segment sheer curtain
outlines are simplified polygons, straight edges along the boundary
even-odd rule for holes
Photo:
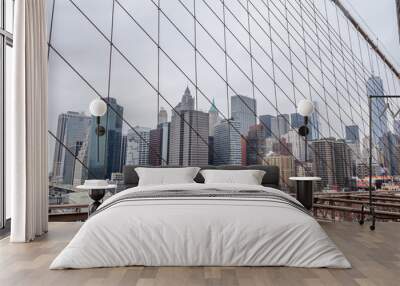
[[[6,160],[8,170],[6,174],[7,186],[11,191],[11,233],[10,242],[27,242],[32,240],[46,232],[48,227],[48,217],[47,138],[47,48],[45,18],[45,0],[15,0],[14,50],[13,91],[10,98],[6,99],[8,103],[6,118],[7,125]]]

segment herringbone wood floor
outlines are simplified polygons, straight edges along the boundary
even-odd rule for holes
[[[80,227],[81,223],[51,223],[49,233],[41,239],[29,244],[10,244],[7,238],[0,241],[0,285],[4,286],[31,285],[66,285],[70,286],[87,285],[130,285],[143,286],[164,285],[168,286],[191,285],[240,285],[244,286],[279,285],[385,285],[400,285],[400,223],[379,223],[375,232],[369,231],[368,227],[350,223],[324,223],[323,227],[349,259],[353,266],[351,270],[329,269],[305,269],[278,267],[132,267],[100,269],[49,271],[48,267],[53,258],[59,253]]]

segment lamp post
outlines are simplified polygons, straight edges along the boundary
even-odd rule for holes
[[[298,131],[300,135],[304,137],[305,144],[305,148],[304,152],[306,164],[304,174],[306,176],[298,177],[290,177],[289,179],[297,182],[296,198],[307,210],[311,211],[313,204],[313,183],[322,179],[318,177],[307,177],[307,152],[308,146],[307,137],[309,133],[308,122],[308,117],[312,114],[314,110],[314,106],[313,102],[307,99],[305,99],[300,101],[297,108],[297,112],[304,117],[304,124],[300,127]]]
[[[304,99],[300,101],[298,105],[297,110],[300,115],[304,117],[304,125],[299,128],[299,134],[304,137],[305,145],[305,150],[304,155],[305,153],[305,162],[307,162],[308,156],[307,152],[308,146],[308,142],[307,137],[309,133],[308,123],[308,119],[310,115],[314,112],[314,106],[313,102],[307,99]],[[305,172],[307,171],[306,169]]]
[[[104,115],[107,111],[107,104],[101,99],[96,99],[92,101],[91,102],[89,108],[92,116],[96,117],[96,120],[97,126],[95,131],[97,136],[97,159],[99,162],[99,137],[104,135],[105,133],[105,129],[104,127],[100,125],[100,117]]]

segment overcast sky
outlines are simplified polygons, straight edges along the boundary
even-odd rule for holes
[[[154,128],[156,123],[157,105],[157,95],[153,88],[157,88],[157,49],[151,39],[143,33],[122,8],[116,5],[115,10],[113,42],[126,58],[114,51],[112,57],[111,87],[108,91],[109,43],[83,17],[68,0],[57,0],[55,8],[51,43],[93,87],[95,92],[53,52],[50,53],[49,76],[49,129],[56,133],[57,119],[59,114],[70,110],[87,112],[90,101],[96,98],[96,92],[102,96],[109,94],[117,99],[118,103],[124,106],[124,117],[133,126],[139,125]],[[295,76],[297,89],[295,91],[286,76],[290,73],[290,67],[285,56],[274,46],[275,60],[282,70],[275,70],[276,78],[280,88],[274,90],[273,81],[265,72],[272,74],[272,65],[270,59],[264,55],[262,49],[253,42],[253,52],[261,67],[254,63],[255,98],[258,104],[258,114],[277,114],[272,105],[277,104],[281,113],[291,113],[296,111],[292,102],[301,99],[302,94],[308,97],[308,86],[305,80]],[[214,72],[202,58],[198,57],[198,77],[199,87],[206,97],[198,93],[199,109],[207,111],[210,105],[208,101],[214,98],[217,106],[225,116],[229,116],[225,84],[216,73],[225,76],[224,54],[205,32],[199,29],[197,36],[199,49],[214,67]],[[400,51],[395,10],[395,0],[343,0],[355,15],[349,2],[367,22],[369,27],[376,33],[392,55],[400,62]],[[245,74],[241,73],[233,63],[229,63],[228,76],[231,86],[228,97],[236,93],[252,96],[253,88],[246,75],[250,76],[250,58],[243,48],[233,39],[235,35],[248,48],[248,36],[232,16],[227,15],[227,23],[235,32],[234,36],[227,33],[228,49],[233,58],[241,67]],[[160,99],[160,106],[165,107],[171,116],[171,106],[177,105],[187,84],[194,95],[195,89],[188,79],[161,52],[160,85],[160,92],[167,100]],[[163,48],[191,79],[195,77],[192,47],[179,35],[171,24],[164,18],[161,23],[161,43]],[[155,7],[151,0],[120,0],[120,2],[147,32],[152,39],[157,39],[157,15]],[[110,39],[112,0],[73,0],[99,28],[106,37]],[[175,0],[161,1],[161,7],[189,39],[193,39],[193,20],[185,9]],[[328,119],[320,124],[325,131],[329,120],[336,132],[343,133],[339,117],[347,124],[351,124],[344,114],[331,115],[339,112],[355,113],[355,122],[361,126],[361,121],[365,116],[340,98],[339,104],[332,99],[327,100],[333,107]],[[223,28],[216,18],[201,1],[197,1],[198,18],[216,39],[219,44],[223,45]],[[261,28],[253,24],[254,36],[267,51],[269,46]],[[286,31],[272,18],[275,38],[279,44],[279,37],[287,37]],[[271,6],[272,12],[279,15],[284,0],[274,0]],[[221,16],[221,6],[218,0],[207,0],[218,16]],[[293,14],[297,13],[296,1],[289,0],[288,8]],[[241,10],[236,0],[228,1],[233,12]],[[127,59],[146,76],[147,82],[127,63]],[[240,22],[247,26],[247,17],[243,13],[238,16]],[[304,53],[300,47],[296,48],[292,39],[292,49],[300,54]],[[52,1],[49,0],[48,18],[50,23]],[[184,0],[189,10],[192,11],[192,1]],[[322,90],[313,90],[314,96],[322,94]],[[315,0],[316,5],[320,7],[324,0]],[[322,72],[310,66],[317,76]],[[334,10],[329,10],[329,16],[335,18]],[[257,18],[262,25],[263,20],[260,14]],[[324,136],[334,135],[324,131]],[[286,98],[283,94],[289,94],[290,99]],[[310,43],[315,39],[306,38]],[[316,98],[322,106],[321,98]],[[263,25],[267,32],[269,26]],[[321,109],[322,115],[327,112]],[[303,40],[298,36],[299,43]],[[332,85],[331,92],[335,91]]]
[[[395,0],[344,0],[344,4],[351,10],[356,18],[358,13],[363,18],[372,32],[377,35],[379,40],[383,43],[385,47],[398,63],[400,62],[400,56],[399,33],[397,24]],[[355,9],[357,13],[353,12]]]

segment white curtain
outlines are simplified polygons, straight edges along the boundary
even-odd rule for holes
[[[13,92],[8,100],[6,118],[7,139],[6,146],[7,153],[6,160],[8,170],[6,174],[7,186],[11,191],[11,233],[10,242],[27,242],[32,240],[46,232],[48,227],[48,204],[47,129],[47,43],[45,19],[45,0],[16,0],[15,4],[14,33],[14,48]]]

